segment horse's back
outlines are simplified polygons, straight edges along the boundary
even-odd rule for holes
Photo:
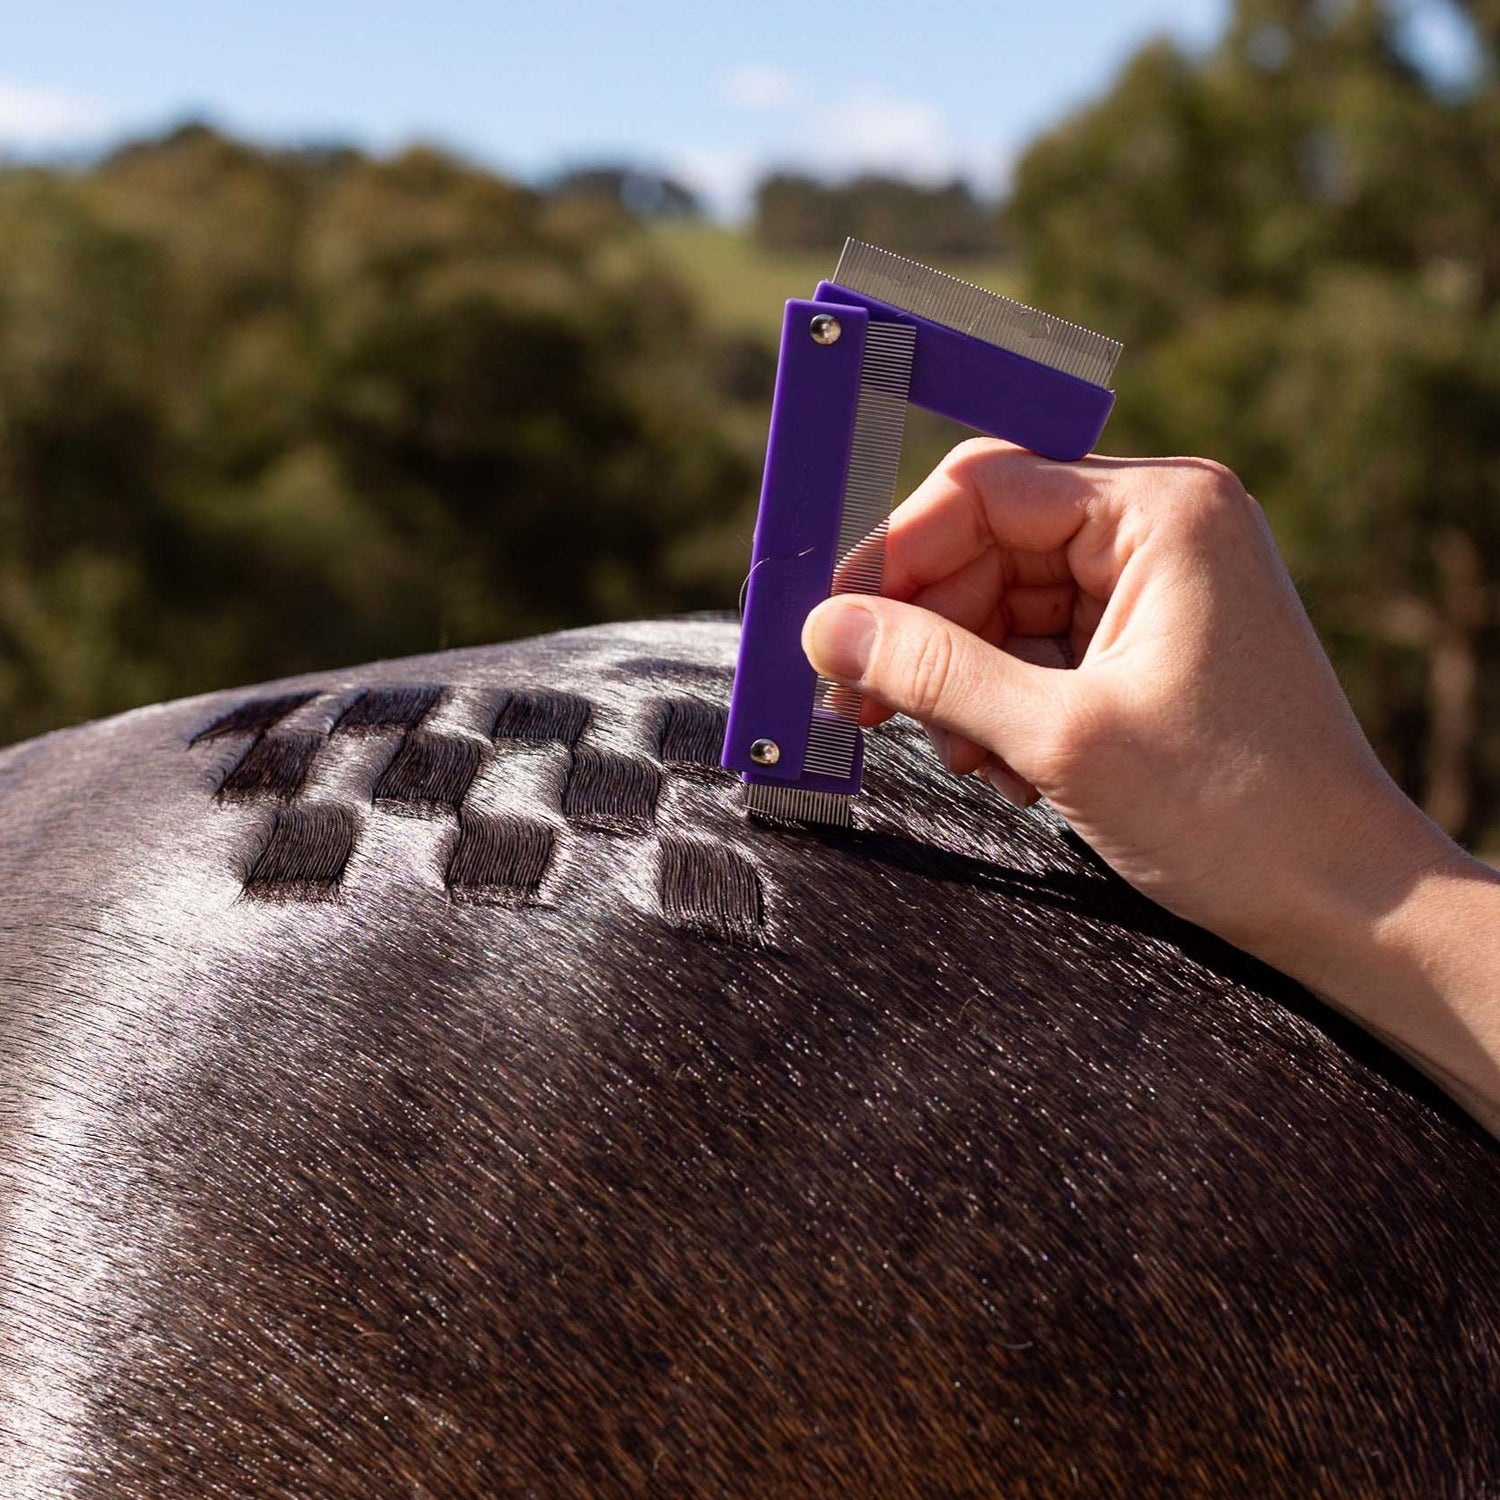
[[[822,832],[747,819],[717,758],[735,633],[725,624],[692,621],[609,628],[316,676],[154,708],[0,753],[0,1493],[32,1497],[605,1495],[1491,1495],[1500,1487],[1500,1180],[1494,1148],[1418,1081],[1287,983],[1163,914],[1112,877],[1047,813],[1016,814],[979,784],[948,778],[909,727],[876,732],[855,830]]]

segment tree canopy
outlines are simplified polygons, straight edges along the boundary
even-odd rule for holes
[[[0,174],[0,715],[6,738],[175,693],[325,665],[614,617],[732,600],[734,567],[709,537],[753,515],[755,456],[723,435],[717,385],[733,368],[677,282],[629,239],[617,204],[569,191],[547,197],[426,149],[378,162],[352,152],[269,153],[196,127],[124,149],[85,173],[13,169]]]
[[[863,174],[844,182],[831,183],[797,173],[777,172],[765,178],[756,190],[754,225],[759,242],[775,250],[840,249],[849,236],[898,252],[918,256],[971,256],[995,251],[1001,242],[994,212],[979,202],[970,186],[959,179],[933,187],[879,174]]]
[[[1019,164],[1007,217],[1040,302],[1127,341],[1109,443],[1128,452],[1204,452],[1235,466],[1266,507],[1366,724],[1395,771],[1446,826],[1475,837],[1500,812],[1500,657],[1495,604],[1500,570],[1500,94],[1495,86],[1495,19],[1475,7],[1476,84],[1461,91],[1431,78],[1405,54],[1395,10],[1368,1],[1242,0],[1222,45],[1201,58],[1160,42],[1138,53],[1107,95],[1034,144]]]
[[[86,169],[0,168],[0,741],[158,698],[312,668],[653,611],[732,605],[747,563],[774,352],[761,334],[720,332],[679,275],[641,219],[693,212],[681,184],[619,164],[577,171],[538,191],[426,148],[379,161],[354,150],[265,151],[192,126],[124,149]],[[1104,93],[1029,146],[999,219],[961,182],[936,189],[877,177],[840,185],[779,173],[761,185],[757,231],[763,244],[833,250],[851,233],[937,262],[1004,243],[1032,300],[1126,341],[1109,443],[1116,452],[1202,452],[1232,464],[1264,504],[1365,725],[1394,773],[1448,827],[1471,840],[1500,839],[1500,3],[1468,0],[1475,66],[1464,85],[1432,78],[1403,47],[1402,14],[1377,0],[1239,0],[1223,39],[1203,54],[1158,41],[1138,51]],[[915,421],[912,454],[935,458],[944,436]]]

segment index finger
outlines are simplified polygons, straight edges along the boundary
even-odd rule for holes
[[[956,572],[984,552],[998,546],[1021,554],[1062,553],[1089,520],[1092,503],[1099,497],[1104,477],[1103,467],[1086,459],[1072,465],[1051,461],[1003,441],[985,439],[963,443],[892,513],[887,536],[882,594],[903,601]]]

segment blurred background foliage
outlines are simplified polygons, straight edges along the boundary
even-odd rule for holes
[[[738,549],[720,535],[754,505],[752,452],[724,435],[723,388],[736,385],[736,350],[705,330],[690,292],[653,255],[632,247],[628,211],[595,192],[538,193],[423,149],[378,162],[351,152],[274,154],[189,127],[164,140],[129,146],[87,171],[12,170],[0,177],[0,712],[8,737],[197,688],[603,618],[722,603]],[[757,365],[748,384],[759,399],[770,377]]]
[[[1126,340],[1109,448],[1124,453],[1205,452],[1233,465],[1262,502],[1370,735],[1401,782],[1460,837],[1500,846],[1500,4],[1467,5],[1478,51],[1470,84],[1437,83],[1403,55],[1392,10],[1372,0],[1241,0],[1221,45],[1201,55],[1158,42],[1137,53],[1105,95],[1029,147],[998,209],[961,182],[933,187],[869,176],[835,185],[781,171],[762,183],[746,230],[707,223],[682,185],[625,164],[593,167],[527,187],[426,148],[379,160],[352,150],[267,151],[191,126],[79,168],[0,169],[0,740],[184,693],[320,667],[664,610],[733,606],[747,564],[782,298],[807,293],[851,232],[1036,302]],[[920,418],[909,442],[909,483],[960,433]]]
[[[1489,0],[1467,7],[1478,49],[1471,86],[1439,86],[1404,57],[1392,9],[1367,0],[1344,4],[1241,0],[1220,49],[1200,60],[1159,44],[1137,54],[1108,95],[1032,146],[1017,170],[1006,221],[1026,257],[1028,291],[1048,307],[1118,335],[1128,344],[1109,443],[1126,453],[1204,452],[1231,464],[1261,501],[1367,729],[1397,778],[1449,829],[1494,846],[1500,828],[1500,308],[1500,8]]]

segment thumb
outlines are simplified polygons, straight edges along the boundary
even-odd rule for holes
[[[913,605],[871,596],[837,596],[820,604],[809,616],[801,633],[804,652],[819,674],[868,696],[891,708],[964,737],[998,755],[1023,773],[1055,722],[1067,674],[1023,662],[941,616]]]

